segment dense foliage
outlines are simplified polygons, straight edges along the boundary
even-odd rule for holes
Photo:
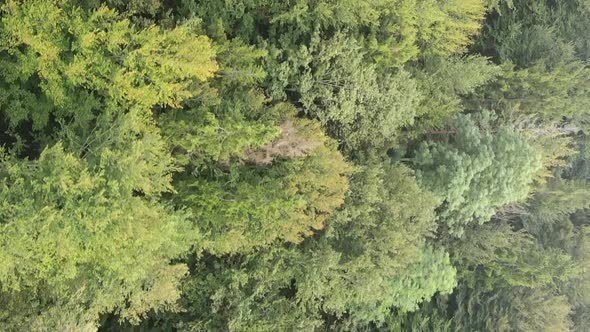
[[[590,331],[590,72],[590,3],[586,0],[299,0],[287,1],[123,0],[2,0],[0,10],[0,331]]]

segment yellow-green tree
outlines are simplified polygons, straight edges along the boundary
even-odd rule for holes
[[[198,239],[198,234],[192,231],[185,212],[175,210],[161,201],[161,196],[172,191],[172,174],[177,168],[152,114],[156,108],[181,108],[185,100],[196,96],[217,69],[213,47],[207,37],[197,35],[190,23],[168,31],[154,27],[140,30],[105,6],[88,13],[67,1],[40,1],[7,1],[2,6],[0,61],[2,96],[1,118],[8,126],[8,137],[0,165],[0,228],[0,249],[3,265],[0,274],[2,305],[1,330],[95,330],[100,316],[113,311],[121,319],[137,323],[149,310],[175,309],[179,281],[188,271],[184,264],[171,262],[189,249]]]

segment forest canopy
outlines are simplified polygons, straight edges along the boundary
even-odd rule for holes
[[[0,11],[0,331],[526,331],[590,331],[590,34],[590,2],[586,0],[306,0],[280,1],[254,0],[1,0]]]

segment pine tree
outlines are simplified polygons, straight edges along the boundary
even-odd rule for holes
[[[422,144],[415,153],[413,164],[421,184],[441,197],[443,201],[438,218],[450,228],[450,232],[456,235],[462,235],[464,225],[487,222],[494,214],[496,209],[506,204],[521,201],[527,197],[534,174],[542,168],[540,154],[532,148],[528,142],[509,127],[502,127],[492,133],[483,120],[476,123],[476,118],[468,115],[459,115],[455,121],[454,132],[448,141],[430,142]]]

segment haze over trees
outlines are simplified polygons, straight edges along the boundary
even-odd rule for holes
[[[590,67],[590,3],[586,0],[304,0],[284,1],[252,0],[220,1],[180,0],[0,0],[0,331],[576,331],[590,331]]]

